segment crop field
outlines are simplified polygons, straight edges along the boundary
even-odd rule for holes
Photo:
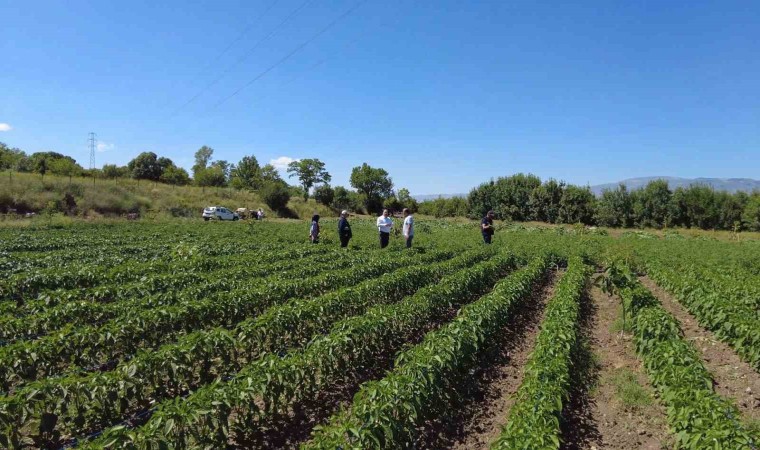
[[[445,449],[758,449],[760,445],[760,241],[724,242],[669,232],[662,237],[640,232],[613,237],[594,230],[514,226],[497,229],[493,245],[483,245],[477,224],[418,220],[414,249],[404,249],[399,236],[392,236],[390,247],[380,250],[374,222],[352,220],[354,237],[348,249],[340,249],[334,220],[323,220],[323,237],[317,245],[307,242],[308,224],[296,221],[79,224],[57,228],[0,230],[0,448],[164,449],[285,448],[324,449],[422,448]]]

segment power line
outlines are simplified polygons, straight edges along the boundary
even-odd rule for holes
[[[199,73],[200,75],[215,64],[216,62],[247,34],[252,27],[260,22],[266,15],[280,0],[274,0],[260,15],[246,26],[241,32],[236,39],[235,39],[223,50],[211,61],[203,67]]]
[[[303,9],[315,0],[305,0],[300,6],[293,11],[273,29],[266,35],[258,41],[244,54],[234,63],[226,68],[219,76],[209,83],[191,98],[169,115],[169,119],[173,117],[183,109],[190,104],[221,80],[224,76],[250,56],[259,46],[270,38]]]
[[[327,61],[326,57],[309,66],[305,70],[290,77],[283,82],[276,86],[279,89],[281,89],[297,80],[303,75],[314,70],[323,65]],[[258,100],[261,100],[262,97],[258,97]],[[266,94],[263,98],[267,98]]]
[[[260,73],[255,77],[228,96],[223,99],[212,107],[211,110],[215,109],[263,77],[275,68],[285,62],[323,34],[328,31],[340,21],[349,15],[361,6],[367,0],[360,0],[349,9],[335,19],[326,26],[313,35],[279,60]]]

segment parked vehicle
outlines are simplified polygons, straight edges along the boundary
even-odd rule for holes
[[[212,219],[225,220],[231,220],[235,221],[239,220],[240,216],[235,212],[233,212],[228,209],[224,207],[218,206],[205,207],[202,216],[205,221]]]

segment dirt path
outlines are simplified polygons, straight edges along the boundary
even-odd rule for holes
[[[657,403],[641,363],[637,358],[630,335],[620,333],[621,308],[619,298],[609,297],[596,287],[592,287],[584,300],[582,312],[584,319],[581,323],[582,343],[576,359],[579,370],[575,375],[579,378],[572,384],[577,387],[571,395],[571,400],[563,415],[566,421],[563,427],[564,450],[579,449],[591,450],[596,449],[630,450],[637,449],[655,450],[671,448],[673,439],[668,433],[665,412]]]
[[[712,332],[701,327],[696,320],[677,300],[648,277],[641,277],[640,281],[659,299],[663,307],[675,317],[680,323],[686,339],[693,343],[701,354],[703,362],[714,378],[714,387],[717,393],[734,401],[747,421],[756,424],[760,423],[760,374],[753,369],[750,365],[741,360],[735,352],[726,344],[717,339]]]
[[[456,406],[457,413],[452,417],[441,419],[426,427],[415,447],[420,448],[465,450],[486,449],[498,436],[514,401],[513,396],[522,381],[524,368],[528,357],[534,346],[547,301],[553,296],[556,284],[563,272],[552,272],[548,280],[524,302],[495,344],[472,375],[473,382],[462,391],[461,396],[465,403]]]

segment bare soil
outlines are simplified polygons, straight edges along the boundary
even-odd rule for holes
[[[556,284],[563,272],[552,272],[544,283],[535,289],[531,296],[520,304],[513,317],[505,327],[503,334],[496,339],[486,351],[479,365],[472,371],[469,384],[463,387],[459,397],[464,400],[455,407],[449,417],[441,417],[425,426],[414,448],[467,450],[486,449],[499,435],[514,401],[513,396],[521,384],[527,359],[534,346],[543,316],[545,305],[553,295]]]
[[[648,277],[641,277],[640,281],[659,299],[663,307],[675,317],[680,323],[686,339],[693,343],[700,353],[705,366],[714,377],[714,388],[717,393],[734,401],[747,421],[757,424],[760,420],[760,374],[747,363],[741,360],[737,354],[726,344],[722,342],[710,331],[701,327],[696,319],[671,295]]]
[[[654,391],[649,384],[641,362],[637,359],[631,337],[616,330],[616,322],[621,316],[621,306],[618,296],[609,297],[597,287],[591,287],[582,304],[581,343],[576,360],[576,375],[579,379],[572,384],[577,388],[571,394],[571,401],[564,412],[563,435],[565,442],[561,447],[566,450],[583,449],[587,450],[602,449],[628,450],[637,449],[655,450],[671,448],[673,439],[668,432],[665,411],[657,403],[654,397]],[[625,379],[627,387],[635,389],[639,396],[636,402],[621,392],[621,379]]]

